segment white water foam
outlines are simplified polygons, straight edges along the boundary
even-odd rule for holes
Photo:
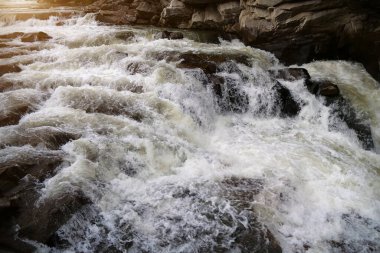
[[[342,252],[341,242],[346,243],[346,252],[368,252],[372,249],[379,250],[380,232],[380,156],[374,152],[363,150],[353,131],[329,131],[330,108],[324,106],[322,100],[310,94],[301,81],[283,83],[292,93],[295,99],[305,103],[298,117],[285,119],[257,111],[263,96],[268,109],[277,104],[270,89],[274,84],[266,70],[277,65],[277,60],[269,53],[248,47],[239,42],[223,42],[219,45],[200,43],[187,39],[177,41],[153,40],[149,31],[129,27],[103,26],[90,14],[66,20],[63,26],[56,26],[56,19],[19,21],[3,25],[0,34],[43,31],[53,37],[48,43],[49,48],[12,58],[11,61],[21,62],[22,72],[6,74],[0,80],[17,83],[24,89],[15,92],[34,95],[31,89],[48,95],[35,100],[35,112],[25,115],[18,125],[26,129],[50,126],[68,132],[80,133],[82,137],[61,147],[67,154],[65,162],[56,175],[44,182],[43,198],[53,197],[66,192],[82,191],[94,203],[85,207],[60,229],[58,234],[65,242],[61,248],[51,249],[42,247],[39,251],[75,252],[114,251],[129,252],[202,252],[202,248],[211,251],[242,252],[234,245],[235,231],[239,226],[247,227],[249,215],[233,206],[233,200],[223,194],[225,187],[223,180],[233,177],[260,180],[264,188],[254,197],[245,200],[280,242],[284,252]],[[190,71],[177,68],[174,63],[156,60],[152,55],[174,50],[181,52],[229,53],[238,52],[250,57],[254,67],[236,65],[243,76],[228,72],[228,65],[218,74],[235,80],[250,99],[249,111],[242,114],[221,112],[211,89],[204,86],[204,75],[198,71]],[[336,82],[351,102],[369,118],[378,150],[380,132],[379,87],[357,63],[335,62],[316,62],[305,65],[313,78],[328,78]],[[135,32],[135,37],[125,40],[116,37],[119,33]],[[138,72],[134,72],[131,64],[138,64]]]

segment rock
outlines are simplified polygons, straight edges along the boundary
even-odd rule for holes
[[[108,14],[104,13],[97,18],[102,21],[117,24],[146,24],[157,25],[157,17],[161,17],[159,24],[167,27],[205,29],[237,34],[246,44],[272,52],[285,64],[300,64],[320,59],[333,59],[350,60],[362,62],[371,75],[380,81],[380,49],[369,52],[368,48],[378,48],[380,44],[380,19],[378,13],[380,5],[377,1],[337,0],[273,0],[269,1],[261,0],[163,0],[159,1],[123,0],[99,0],[87,11],[94,12],[113,11]]]
[[[173,40],[177,40],[185,38],[184,37],[183,33],[179,32],[172,32],[169,37],[169,39]]]
[[[319,83],[319,94],[326,97],[335,97],[340,95],[340,91],[338,87],[338,86],[327,80],[325,80]]]
[[[0,76],[1,76],[8,73],[15,73],[20,72],[23,70],[17,65],[19,64],[7,64],[3,65],[0,65]]]
[[[12,40],[18,38],[20,38],[22,42],[31,42],[42,41],[46,41],[52,38],[47,34],[43,32],[30,33],[14,32],[14,33],[2,35],[0,35],[0,39],[3,40]]]
[[[0,150],[0,196],[14,188],[18,185],[20,180],[29,175],[36,179],[41,180],[49,177],[55,168],[62,162],[64,155],[64,151],[55,151],[35,149],[27,146],[22,147],[10,147]]]
[[[0,94],[0,126],[4,126],[8,125],[17,124],[21,117],[28,112],[33,111],[38,103],[43,99],[43,93],[39,91],[30,89],[21,89],[19,90],[5,92]]]
[[[281,253],[282,251],[279,243],[267,227],[260,223],[258,219],[252,204],[255,200],[256,196],[263,190],[264,186],[263,180],[248,178],[231,177],[224,179],[221,183],[224,190],[223,196],[230,200],[231,205],[240,213],[244,214],[245,217],[248,224],[244,226],[239,225],[234,232],[235,242],[242,252],[260,252]]]
[[[188,22],[193,14],[193,10],[179,1],[175,0],[173,0],[170,6],[163,9],[161,13],[161,23],[165,25],[173,25],[176,27],[186,27]]]
[[[279,113],[280,118],[281,117],[293,117],[297,115],[301,109],[301,107],[294,99],[292,95],[288,89],[280,83],[276,81],[276,83],[273,87],[274,92],[275,92],[277,103],[276,109]]]
[[[179,32],[170,32],[166,30],[165,30],[156,34],[155,34],[154,38],[157,39],[167,39],[174,40],[183,39],[184,37],[183,33]]]
[[[147,1],[140,1],[136,9],[137,11],[137,18],[141,18],[143,19],[150,20],[153,16],[158,15],[160,15],[161,11],[160,7],[157,3],[156,1],[151,2]]]
[[[89,203],[89,200],[79,193],[72,192],[71,194],[63,193],[59,196],[55,196],[54,198],[44,200],[35,208],[33,208],[27,212],[24,210],[17,219],[17,223],[19,227],[18,235],[23,238],[43,243],[47,243],[53,234],[70,219],[72,215],[80,209],[84,205]]]
[[[40,32],[36,33],[29,33],[22,36],[21,39],[22,42],[28,42],[45,41],[49,40],[53,37],[51,37],[47,34],[43,32]]]
[[[196,52],[188,51],[190,52],[167,51],[163,51],[159,52],[153,52],[150,56],[158,60],[165,60],[173,62],[181,61],[177,65],[177,67],[182,68],[198,68],[203,70],[207,74],[211,74],[216,72],[220,64],[224,62],[229,62],[231,61],[249,66],[251,65],[250,58],[246,55],[239,52],[227,52],[223,54],[215,54],[203,52]]]
[[[22,36],[26,34],[22,32],[13,32],[15,33],[0,35],[0,40],[12,40]]]
[[[179,0],[182,1],[184,3],[192,5],[196,5],[203,4],[201,5],[208,4],[222,2],[224,1],[222,0]]]
[[[280,79],[288,81],[294,81],[304,79],[304,80],[308,80],[311,78],[307,70],[303,68],[282,68],[284,69],[279,69],[269,70],[270,75],[274,78],[276,79]]]
[[[216,63],[210,60],[206,57],[202,57],[202,55],[194,54],[191,53],[187,54],[183,54],[179,57],[181,57],[181,61],[177,66],[177,67],[182,68],[199,68],[203,70],[205,74],[215,73],[217,69],[217,67]]]
[[[354,109],[349,102],[340,95],[336,96],[330,96],[326,97],[326,105],[331,108],[331,117],[339,119],[347,124],[348,128],[354,130],[359,140],[362,144],[363,148],[367,150],[371,150],[374,148],[374,144],[372,136],[371,129],[370,125],[366,123],[361,119],[357,115]],[[329,126],[335,130],[336,126],[333,123]],[[333,118],[330,122],[335,122]]]
[[[238,21],[238,18],[240,14],[241,9],[239,1],[229,1],[231,2],[222,3],[217,5],[217,9],[218,11],[226,22],[234,21]]]
[[[62,129],[57,128],[48,126],[44,126],[32,128],[25,128],[21,126],[12,126],[0,128],[0,138],[2,141],[0,148],[4,148],[8,146],[19,146],[30,145],[34,147],[39,146],[43,146],[49,149],[57,150],[63,145],[70,141],[78,139],[81,135],[77,133],[66,131]]]
[[[131,31],[122,31],[124,32],[119,32],[114,36],[118,39],[125,41],[132,40],[130,39],[134,38],[135,34]]]
[[[226,78],[221,76],[215,75],[211,75],[209,78],[211,87],[217,98],[218,103],[222,111],[226,112],[231,111],[229,112],[234,112],[243,113],[247,111],[249,106],[249,98],[247,94],[239,87],[239,83],[235,80],[231,78]]]

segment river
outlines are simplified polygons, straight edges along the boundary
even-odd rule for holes
[[[327,78],[337,83],[342,93],[371,125],[375,146],[374,150],[364,150],[354,132],[332,117],[330,108],[324,105],[324,100],[309,93],[302,81],[281,81],[291,92],[295,100],[304,104],[296,117],[286,118],[264,112],[258,107],[274,108],[277,102],[270,89],[274,84],[267,70],[283,67],[276,58],[268,52],[246,46],[236,40],[214,44],[198,42],[196,33],[186,32],[183,40],[153,39],[157,29],[150,27],[106,26],[96,21],[93,13],[60,18],[16,20],[3,13],[0,22],[0,34],[44,32],[52,38],[44,42],[23,42],[17,37],[1,49],[4,53],[21,52],[11,57],[1,59],[2,64],[18,63],[22,72],[2,75],[0,82],[15,84],[0,94],[0,112],[5,114],[19,103],[30,102],[32,108],[14,125],[0,127],[0,140],[7,143],[1,154],[16,154],[28,149],[47,150],[46,145],[16,145],[23,133],[34,131],[60,131],[81,136],[58,148],[65,153],[64,161],[56,168],[53,176],[42,181],[40,201],[69,193],[82,192],[90,201],[56,232],[61,242],[53,247],[36,243],[39,252],[250,252],[236,244],[237,232],[261,223],[271,231],[285,252],[380,252],[380,86],[359,64],[342,61],[318,61],[303,65],[314,78]],[[172,51],[222,54],[238,53],[248,57],[251,65],[235,64],[236,72],[227,63],[218,67],[218,75],[234,80],[250,99],[246,112],[223,111],[200,70],[179,68],[174,63],[156,56]],[[13,146],[19,146],[16,152]]]

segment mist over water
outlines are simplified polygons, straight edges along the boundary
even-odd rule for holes
[[[28,43],[15,39],[8,45],[17,48],[36,46],[35,50],[6,59],[1,59],[3,64],[18,63],[23,71],[19,73],[10,73],[0,77],[1,83],[12,82],[14,86],[0,94],[0,112],[6,114],[19,103],[30,103],[33,109],[22,117],[18,125],[0,127],[0,141],[5,144],[3,154],[17,156],[12,146],[20,146],[19,150],[28,150],[32,146],[20,144],[26,133],[42,131],[58,131],[80,136],[60,148],[64,154],[64,162],[57,168],[54,176],[44,181],[40,200],[59,197],[64,193],[76,194],[80,192],[91,201],[58,230],[59,244],[54,248],[39,244],[39,252],[247,252],[236,244],[237,231],[263,224],[271,230],[285,252],[380,252],[380,99],[379,84],[358,64],[340,61],[315,62],[304,65],[314,79],[326,78],[335,82],[363,119],[370,122],[376,150],[364,150],[354,132],[339,120],[331,118],[331,109],[325,106],[323,99],[308,92],[302,81],[282,82],[291,92],[295,100],[304,104],[298,116],[290,119],[271,114],[278,104],[271,88],[276,85],[266,70],[282,67],[271,53],[245,46],[238,41],[209,44],[197,42],[196,35],[189,33],[184,40],[154,39],[155,29],[120,26],[105,26],[95,21],[94,15],[89,14],[63,20],[53,17],[47,20],[10,21],[8,16],[0,21],[0,35],[16,32],[44,32],[53,38],[48,41]],[[175,62],[160,60],[158,56],[172,51],[223,54],[239,53],[248,56],[252,66],[228,63],[219,66],[218,75],[231,79],[249,96],[249,106],[245,113],[225,112],[211,90],[204,73],[200,70],[177,68]],[[48,150],[47,143],[35,146],[39,150]],[[332,120],[336,127],[331,129]]]

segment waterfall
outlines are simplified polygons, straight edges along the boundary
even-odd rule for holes
[[[3,65],[16,64],[21,71],[7,73],[0,77],[0,117],[20,113],[20,119],[0,127],[0,162],[19,160],[54,158],[54,166],[49,175],[38,181],[38,200],[34,203],[38,207],[50,199],[60,199],[80,195],[85,201],[45,243],[30,242],[41,252],[261,252],[257,245],[271,249],[264,238],[275,237],[284,252],[374,252],[380,249],[380,155],[380,86],[359,64],[342,61],[316,61],[303,66],[315,80],[328,79],[338,85],[344,98],[350,102],[361,119],[371,125],[375,149],[365,150],[355,132],[333,114],[324,97],[311,94],[305,85],[305,80],[278,80],[300,107],[296,115],[282,116],[276,91],[278,83],[268,71],[284,68],[271,53],[246,46],[237,40],[225,41],[215,44],[200,42],[194,32],[185,32],[185,38],[180,40],[155,39],[156,27],[106,26],[96,21],[93,13],[65,18],[15,20],[7,16],[0,20],[0,36],[13,33],[45,33],[52,38],[44,41],[24,42],[17,36],[7,41],[2,53],[17,52],[13,57],[1,59]],[[209,75],[200,69],[181,66],[181,56],[186,54],[226,57],[227,61],[221,61],[212,75],[229,84],[214,88]]]

